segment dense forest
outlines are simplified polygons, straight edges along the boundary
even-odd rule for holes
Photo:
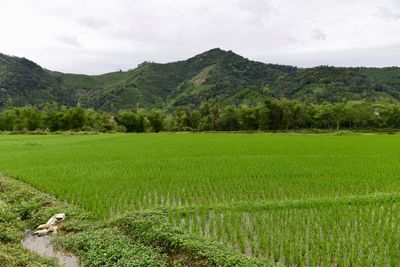
[[[141,108],[121,111],[116,113],[98,112],[92,109],[87,109],[80,107],[51,106],[45,105],[38,107],[29,106],[2,110],[0,114],[0,131],[38,131],[45,132],[66,131],[131,132],[189,131],[254,131],[310,129],[340,130],[345,129],[353,130],[400,129],[400,103],[393,104],[382,102],[353,101],[345,103],[303,104],[294,100],[272,98],[252,106],[243,104],[238,106],[229,105],[225,106],[217,105],[204,102],[199,107],[187,106],[180,106],[172,112],[155,109],[146,110]]]
[[[45,104],[74,107],[79,103],[83,108],[91,108],[102,111],[115,112],[124,109],[159,109],[173,111],[180,106],[193,106],[199,108],[203,102],[222,107],[244,105],[253,106],[270,98],[297,100],[307,105],[311,104],[336,103],[351,101],[383,101],[396,104],[400,99],[400,67],[376,68],[346,68],[323,66],[312,68],[300,68],[252,61],[232,52],[219,49],[213,49],[186,60],[164,64],[145,62],[136,68],[126,71],[120,71],[99,75],[69,74],[47,70],[27,59],[0,54],[0,109],[30,105],[36,106]]]

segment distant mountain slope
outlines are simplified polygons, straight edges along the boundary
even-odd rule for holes
[[[45,101],[50,102],[57,101],[57,96],[58,92],[57,83],[52,76],[35,63],[24,58],[11,57],[0,54],[0,106],[18,106],[28,104],[39,104]]]
[[[194,70],[189,77],[182,82],[172,93],[167,100],[168,105],[185,105],[192,104],[197,105],[204,101],[211,101],[226,104],[236,104],[245,101],[257,101],[262,97],[268,94],[268,85],[281,76],[296,71],[295,67],[274,65],[251,61],[231,52],[223,51],[219,49],[213,49],[186,61],[187,66],[195,66]]]
[[[324,66],[303,69],[289,66],[266,64],[249,60],[229,51],[213,49],[187,60],[164,64],[152,63],[144,63],[132,70],[125,72],[116,72],[99,75],[66,74],[46,70],[28,59],[8,56],[0,54],[0,108],[27,105],[37,105],[48,103],[67,105],[75,105],[79,102],[82,106],[105,110],[115,110],[140,107],[160,107],[169,108],[181,105],[198,105],[204,101],[216,102],[223,104],[255,103],[267,97],[284,97],[312,103],[335,102],[364,99],[373,100],[400,101],[400,68],[395,67],[385,68],[341,68]]]
[[[307,102],[316,102],[318,103],[326,101],[331,102],[341,102],[351,100],[379,100],[396,101],[400,100],[400,68],[348,68],[321,66],[313,68],[302,69],[275,80],[271,87],[273,88],[273,94],[277,97],[285,97],[293,99],[297,99]]]

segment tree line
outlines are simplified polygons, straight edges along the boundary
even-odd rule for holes
[[[138,132],[183,131],[271,131],[280,131],[302,129],[321,129],[336,130],[347,129],[351,130],[376,129],[400,129],[400,103],[356,101],[334,104],[330,103],[318,104],[304,104],[297,101],[284,99],[270,99],[256,105],[223,106],[209,103],[202,103],[199,107],[181,106],[172,111],[158,109],[144,110],[146,109],[123,110],[114,114],[87,109],[80,107],[56,107],[52,106],[36,107],[30,106],[8,109],[0,111],[0,131],[35,131],[39,130],[53,132],[59,131]]]

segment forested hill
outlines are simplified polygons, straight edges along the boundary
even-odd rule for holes
[[[75,106],[78,102],[83,106],[109,111],[141,107],[149,108],[156,107],[171,108],[183,105],[192,105],[196,106],[205,101],[222,105],[246,103],[250,104],[259,102],[270,97],[294,99],[307,103],[342,102],[351,100],[400,101],[400,67],[380,68],[343,68],[323,66],[303,69],[290,66],[267,64],[246,59],[232,52],[219,49],[213,49],[187,60],[164,64],[146,62],[127,72],[116,72],[99,75],[66,74],[47,70],[27,59],[0,54],[0,109],[7,107],[52,103],[71,106]]]

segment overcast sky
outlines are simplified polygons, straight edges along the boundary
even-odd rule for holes
[[[247,58],[264,62],[295,65],[303,67],[321,65],[350,66],[387,66],[400,65],[400,0],[107,0],[0,0],[0,53],[29,58],[47,69],[76,73],[98,74],[117,70],[133,68],[145,60],[163,63],[185,59],[215,47],[233,51]]]

